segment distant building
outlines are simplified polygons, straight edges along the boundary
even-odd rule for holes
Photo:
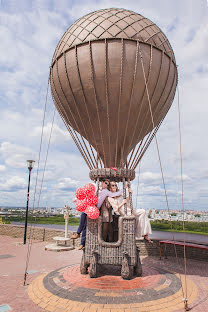
[[[46,211],[47,213],[51,213],[52,211],[51,207],[46,207]]]

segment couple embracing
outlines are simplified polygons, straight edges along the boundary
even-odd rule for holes
[[[124,214],[124,205],[127,204],[127,215],[131,215],[130,202],[128,198],[124,199],[122,195],[122,190],[118,190],[116,182],[112,181],[111,182],[107,179],[103,179],[101,182],[101,188],[98,194],[98,202],[97,206],[100,210],[101,207],[101,213],[103,221],[103,238],[105,241],[108,235],[110,241],[112,238],[112,220],[113,222],[112,213],[112,207],[115,214],[123,216]],[[143,236],[146,241],[151,242],[151,241],[147,235],[152,233],[151,228],[150,222],[146,215],[145,209],[133,209],[133,214],[136,219],[136,238]],[[75,239],[79,237],[81,232],[82,232],[81,244],[79,249],[83,249],[85,245],[86,237],[86,233],[87,215],[83,212],[80,219],[80,224],[77,231],[71,238]],[[128,192],[132,192],[130,188]]]

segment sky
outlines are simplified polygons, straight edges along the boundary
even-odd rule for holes
[[[62,207],[66,204],[72,205],[72,200],[76,189],[89,181],[89,174],[87,166],[75,146],[60,117],[56,114],[43,184],[41,183],[54,109],[49,88],[40,167],[35,195],[35,190],[43,115],[48,83],[49,68],[54,51],[63,34],[77,19],[90,12],[100,9],[114,7],[130,9],[148,18],[157,24],[167,36],[174,50],[179,74],[178,92],[172,106],[158,132],[158,141],[169,206],[171,210],[182,209],[181,198],[181,170],[180,165],[178,113],[178,99],[180,105],[181,117],[182,152],[184,193],[184,210],[207,210],[208,206],[208,142],[207,136],[208,124],[208,5],[207,0],[146,0],[112,1],[104,0],[100,1],[41,0],[0,0],[0,165],[0,206],[21,206],[25,208],[28,178],[27,159],[32,159],[36,161],[31,180],[30,206],[36,205],[43,206]],[[153,209],[166,209],[167,205],[164,194],[164,190],[155,142],[154,140],[150,146],[136,170],[136,178],[132,184],[134,203],[138,208]],[[40,195],[41,184],[42,190]]]

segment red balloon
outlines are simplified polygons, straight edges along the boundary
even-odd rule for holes
[[[98,202],[98,197],[95,195],[90,195],[92,196],[89,195],[86,199],[87,202],[89,206],[95,206]]]
[[[80,200],[76,202],[76,209],[81,212],[85,211],[88,205],[85,199],[84,200]]]
[[[85,185],[84,188],[87,195],[88,196],[92,194],[94,195],[95,191],[95,186],[91,183],[89,183]]]
[[[85,212],[90,219],[97,219],[99,216],[99,209],[97,207],[93,206],[88,206]]]
[[[75,193],[76,198],[80,200],[82,200],[86,198],[87,194],[85,188],[78,188]]]

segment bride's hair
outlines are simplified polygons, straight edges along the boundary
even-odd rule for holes
[[[108,186],[108,190],[112,191],[111,190],[111,183],[115,183],[117,182],[111,181],[110,182]],[[119,191],[118,185],[116,184],[117,186],[116,188],[116,192]]]

